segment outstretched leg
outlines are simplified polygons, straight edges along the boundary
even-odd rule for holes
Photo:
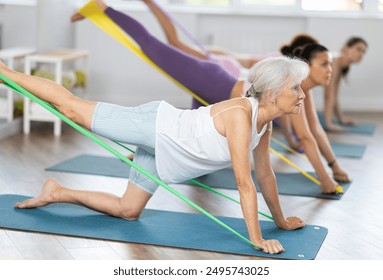
[[[227,72],[227,71],[217,64],[209,61],[196,58],[160,41],[149,33],[142,24],[125,14],[117,11],[108,6],[104,11],[107,16],[131,37],[135,40],[142,50],[154,63],[177,81],[209,103],[210,104],[229,99],[238,80]]]
[[[72,190],[60,185],[55,179],[48,179],[43,186],[40,194],[37,196],[31,199],[16,203],[15,208],[32,208],[44,206],[53,203],[62,202],[78,204],[109,215],[130,220],[134,220],[138,218],[144,208],[152,195],[150,193],[146,192],[130,182],[129,183],[126,191],[122,197],[119,197],[112,194],[100,192],[90,191]]]
[[[26,75],[26,74],[14,71],[8,68],[0,61],[0,72],[16,83],[41,99],[51,104],[67,117],[82,126],[90,130],[91,126],[92,114],[96,103],[78,98],[66,89],[65,88],[50,80],[34,76]]]

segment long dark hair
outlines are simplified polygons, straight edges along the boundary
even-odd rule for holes
[[[317,43],[313,43],[311,44],[307,44],[303,46],[297,47],[299,48],[294,49],[293,54],[294,56],[303,60],[309,64],[309,66],[311,61],[316,55],[317,54],[323,52],[328,52],[328,49],[322,45],[321,45]]]
[[[354,46],[355,45],[359,43],[363,43],[367,48],[368,46],[367,41],[360,37],[352,37],[348,39],[344,45],[343,49],[344,48],[349,48]],[[350,69],[350,66],[347,66],[341,69],[341,74],[343,78],[346,78],[348,73]]]
[[[280,48],[280,52],[284,55],[286,56],[290,56],[290,57],[294,55],[293,53],[295,48],[300,47],[309,44],[318,43],[318,40],[307,34],[298,34],[291,40],[290,44],[286,45],[284,45]]]

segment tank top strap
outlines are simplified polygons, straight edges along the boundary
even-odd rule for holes
[[[233,105],[235,106],[232,106],[228,108],[224,109],[217,113],[213,116],[212,117],[213,119],[220,114],[226,111],[236,108],[241,108],[247,111],[247,109],[243,106],[237,105]]]

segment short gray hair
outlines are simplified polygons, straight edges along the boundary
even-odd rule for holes
[[[282,56],[280,57],[274,57],[262,60],[254,65],[250,70],[248,76],[248,80],[251,84],[250,88],[246,93],[246,97],[252,96],[262,102],[264,95],[265,92],[271,92],[274,97],[278,96],[286,85],[288,82],[292,85],[299,84],[309,75],[309,67],[307,63],[299,59]]]

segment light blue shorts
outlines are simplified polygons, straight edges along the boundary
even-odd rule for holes
[[[155,161],[155,139],[157,112],[160,102],[156,101],[133,107],[127,107],[106,103],[98,102],[93,113],[92,126],[92,131],[102,136],[115,141],[131,144],[137,146],[137,149],[134,158],[134,162],[158,178],[158,174]],[[152,194],[156,191],[159,185],[133,168],[132,167],[129,176],[130,181],[145,191]]]

